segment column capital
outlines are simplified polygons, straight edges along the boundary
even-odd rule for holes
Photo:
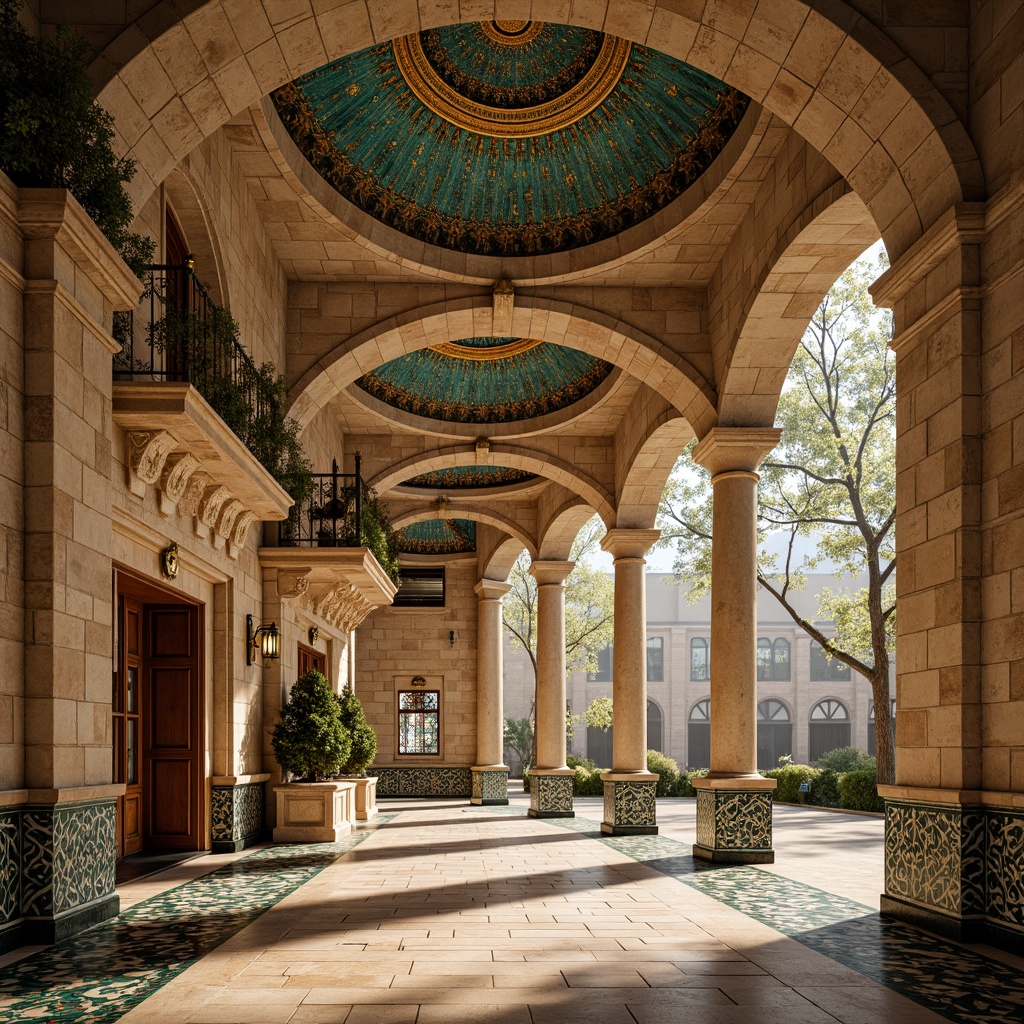
[[[714,476],[727,472],[756,472],[764,459],[779,443],[782,433],[781,429],[772,427],[713,427],[693,450],[693,461],[705,468]]]
[[[534,560],[529,571],[539,585],[562,584],[571,572],[576,564],[572,561],[548,560]]]
[[[508,582],[495,580],[484,578],[477,583],[474,588],[475,593],[483,600],[500,600],[512,589],[512,585]]]
[[[633,558],[642,559],[661,536],[661,531],[657,529],[642,529],[614,528],[607,531],[601,542],[602,549],[612,554],[615,559],[626,558]]]

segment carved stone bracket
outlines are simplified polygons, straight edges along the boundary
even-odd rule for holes
[[[302,603],[314,613],[345,632],[353,631],[369,614],[375,606],[361,594],[355,586],[348,582],[344,582],[331,586],[321,585],[310,590]]]
[[[147,485],[156,484],[160,478],[167,458],[175,448],[176,442],[173,436],[165,431],[133,431],[126,435],[128,462],[128,486],[132,493],[144,498]]]
[[[160,482],[160,510],[162,514],[169,516],[173,514],[185,492],[191,478],[200,465],[199,461],[189,453],[173,454],[167,458]]]
[[[278,570],[276,581],[277,590],[279,598],[286,599],[300,597],[307,592],[309,585],[308,575],[311,570],[310,566]]]

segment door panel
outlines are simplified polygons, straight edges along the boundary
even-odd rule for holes
[[[142,800],[140,723],[143,710],[141,697],[143,609],[141,602],[123,596],[118,603],[118,644],[115,651],[116,669],[113,680],[112,701],[112,734],[113,780],[126,784],[126,793],[118,799],[117,818],[117,857],[138,853],[143,846],[141,807]]]
[[[203,772],[201,653],[201,609],[188,605],[147,605],[145,611],[145,701],[147,708],[144,731],[144,808],[147,845],[155,849],[199,850],[206,846],[201,817]]]

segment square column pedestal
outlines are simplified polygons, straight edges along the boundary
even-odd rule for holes
[[[773,863],[772,834],[772,792],[777,786],[776,780],[759,777],[742,776],[718,778],[694,778],[692,783],[697,792],[696,840],[693,846],[693,857],[719,863]]]
[[[656,821],[656,787],[659,775],[643,772],[619,773],[612,771],[600,775],[604,785],[604,819],[601,824],[602,832],[612,835],[654,835],[658,833]]]
[[[537,818],[566,818],[576,816],[573,807],[573,784],[575,773],[570,767],[563,769],[539,769],[530,771],[530,807],[527,815]]]
[[[508,766],[471,766],[471,782],[472,786],[471,805],[505,805],[509,803],[507,792]]]

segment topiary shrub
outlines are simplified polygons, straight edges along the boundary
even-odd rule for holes
[[[367,721],[362,704],[350,688],[346,687],[341,694],[334,696],[339,706],[342,724],[349,733],[351,744],[349,755],[339,771],[339,775],[362,777],[376,756],[377,748],[377,739],[374,731]]]
[[[801,803],[799,786],[804,782],[813,783],[820,773],[818,769],[803,765],[788,764],[771,770],[760,773],[765,777],[777,780],[778,785],[773,798],[779,802]]]
[[[660,775],[656,788],[656,796],[663,797],[671,796],[680,776],[678,763],[672,758],[659,751],[649,749],[646,756],[648,772]]]
[[[822,769],[816,778],[812,779],[810,790],[807,796],[807,802],[817,806],[834,808],[840,806],[839,773],[830,769]]]
[[[879,812],[885,809],[884,801],[878,796],[876,770],[872,767],[855,770],[842,775],[839,780],[840,806],[847,809]]]
[[[575,768],[573,791],[575,796],[603,796],[603,782],[600,777],[602,772],[606,770],[598,767],[590,768],[580,766]]]
[[[289,699],[282,709],[281,719],[272,732],[272,746],[275,758],[287,777],[292,777],[294,781],[322,781],[338,773],[350,756],[351,742],[349,734],[342,722],[340,706],[326,678],[317,670],[309,670],[295,683],[290,692]]]
[[[595,761],[589,758],[569,754],[566,759],[567,766],[573,768],[581,767],[589,769],[594,769],[598,767]]]
[[[827,752],[817,759],[817,767],[841,774],[861,769],[869,765],[874,766],[874,759],[863,749],[855,747],[840,747]]]
[[[696,798],[696,790],[692,784],[692,779],[706,777],[709,773],[709,769],[698,769],[687,772],[681,772],[672,789],[671,796],[692,798]]]

